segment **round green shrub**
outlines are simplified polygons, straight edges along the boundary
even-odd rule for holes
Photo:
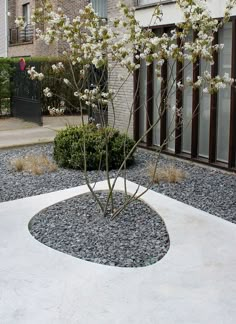
[[[82,126],[70,126],[65,129],[58,132],[54,141],[54,158],[58,165],[62,167],[78,169],[84,169],[85,163],[85,156],[86,158],[86,166],[87,170],[99,170],[97,169],[106,170],[106,146],[108,151],[108,161],[109,169],[116,169],[120,167],[125,157],[135,144],[135,141],[131,139],[126,135],[121,133],[117,130],[108,127],[98,128],[93,124],[89,124]],[[127,160],[126,167],[132,164],[134,160],[133,152]]]

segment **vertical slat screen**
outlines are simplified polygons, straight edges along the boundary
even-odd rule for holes
[[[139,136],[141,136],[145,133],[146,129],[146,125],[147,107],[147,69],[146,62],[143,60],[141,60],[140,67],[140,90],[139,94],[140,98],[140,102],[139,121]],[[146,142],[146,137],[144,137],[143,141]]]
[[[153,145],[157,145],[160,146],[161,140],[161,110],[162,106],[161,102],[162,98],[161,99],[162,93],[162,83],[160,78],[157,78],[156,72],[157,62],[158,61],[154,60],[153,65],[153,121],[155,125],[153,129],[153,136],[152,141],[153,139]],[[163,32],[163,28],[159,28],[155,30],[154,29],[155,34],[159,37],[161,36]]]
[[[134,72],[133,87],[133,101],[134,99],[133,106],[133,132],[134,140],[137,141],[138,141],[139,137],[139,126],[140,102],[140,70],[138,69]],[[139,62],[134,58],[134,62],[137,63]]]
[[[174,141],[168,143],[161,149],[168,151],[172,151],[176,154],[187,153],[190,158],[208,158],[208,162],[215,165],[223,166],[222,162],[231,169],[236,167],[236,91],[235,83],[231,88],[222,89],[218,93],[208,94],[203,92],[203,87],[197,90],[187,87],[183,90],[177,88],[177,83],[180,82],[186,85],[186,78],[189,77],[196,83],[198,75],[203,75],[204,71],[210,72],[213,78],[219,74],[222,76],[227,72],[232,78],[236,79],[236,17],[215,34],[213,44],[225,44],[224,49],[218,52],[214,53],[214,63],[211,67],[209,63],[202,60],[193,64],[186,61],[183,63],[170,60],[162,65],[162,81],[156,78],[155,71],[156,62],[147,67],[145,62],[141,62],[141,70],[134,73],[134,94],[138,90],[138,94],[134,100],[134,138],[137,139],[142,135],[151,124],[156,122],[160,117],[160,122],[155,125],[152,132],[146,136],[144,140],[148,146],[156,145],[161,146],[165,143],[166,139],[171,132],[175,130],[173,135]],[[177,114],[173,116],[173,106],[181,110],[181,116]],[[162,27],[155,32],[160,35],[163,31]],[[140,85],[138,89],[136,88],[140,78]],[[181,41],[178,39],[178,45],[181,46]],[[169,28],[163,28],[166,33]],[[171,83],[176,78],[174,85]]]
[[[229,86],[225,89],[220,89],[218,93],[218,99],[217,122],[217,146],[216,159],[221,162],[228,162],[229,147],[228,142],[229,144],[229,137],[230,115],[230,97],[231,90]],[[225,24],[223,28],[219,31],[219,44],[223,43],[224,47],[219,53],[219,75],[224,75],[224,73],[229,73],[231,76],[231,68],[232,46],[232,22],[228,22],[230,23]]]
[[[150,130],[147,135],[146,140],[147,147],[152,145],[153,131],[153,130],[149,128],[153,125],[153,63],[147,67],[147,105],[146,124],[146,129],[148,130],[150,129]]]
[[[201,157],[205,158],[209,158],[209,147],[210,125],[210,103],[211,97],[209,93],[205,93],[203,92],[203,88],[202,86],[199,90],[199,119],[198,124],[199,122],[198,143],[198,156]],[[202,77],[205,71],[211,73],[211,68],[210,63],[203,60],[201,60],[200,65],[200,74]]]
[[[154,60],[153,69],[153,121],[155,125],[153,129],[153,144],[159,146],[160,144],[160,128],[161,120],[160,122],[161,115],[160,111],[161,97],[161,83],[160,79],[158,79],[155,72],[156,63]]]
[[[199,120],[199,89],[194,89],[193,87],[192,92],[192,121],[191,140],[191,156],[192,158],[196,158],[198,154],[198,140]],[[194,83],[198,81],[198,77],[200,73],[200,63],[199,58],[193,65],[193,81]],[[196,39],[196,35],[194,32],[193,39],[194,40]]]
[[[182,117],[183,95],[183,91],[182,89],[177,87],[176,92],[176,122],[175,141],[175,153],[178,154],[181,152],[182,146]],[[176,64],[176,84],[180,83],[183,84],[183,63],[179,61]],[[181,40],[179,37],[177,41],[178,47],[181,47]]]
[[[165,144],[166,138],[166,133],[167,135],[166,128],[167,119],[166,106],[167,88],[167,62],[166,62],[162,65],[162,69],[161,73],[162,77],[161,88],[161,119],[160,138],[160,146],[161,144],[164,150],[166,147],[166,142]]]
[[[175,150],[175,119],[176,109],[173,107],[176,107],[176,61],[172,59],[169,59],[167,63],[167,98],[166,104],[167,112],[167,128],[166,133],[168,141],[167,146],[168,150],[173,151]]]
[[[230,128],[229,149],[229,160],[228,164],[229,168],[234,168],[236,165],[236,92],[235,83],[234,83],[231,89],[231,97],[230,118]],[[232,21],[232,66],[231,77],[235,79],[236,79],[236,17],[234,17]]]
[[[217,93],[215,93],[211,95],[210,104],[210,123],[209,144],[209,162],[213,164],[216,160],[216,137],[217,117],[218,97]],[[214,65],[212,65],[211,70],[211,77],[214,78],[217,74],[218,76],[218,66],[219,56],[217,52],[215,52],[213,57],[214,61]],[[218,32],[214,34],[214,38],[213,45],[218,44],[219,38],[219,34]]]
[[[187,84],[186,80],[188,76],[192,81],[193,77],[193,65],[190,61],[185,61],[184,64],[184,69],[183,74],[185,89],[183,92],[183,107],[182,111],[183,121],[182,142],[182,152],[186,153],[191,154],[191,140],[192,118],[192,87],[187,85]],[[192,38],[192,34],[190,34],[189,37],[190,41]]]

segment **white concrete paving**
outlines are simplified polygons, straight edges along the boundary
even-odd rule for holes
[[[170,248],[166,256],[156,264],[142,268],[120,268],[96,264],[78,259],[47,247],[35,240],[28,231],[28,223],[35,214],[48,206],[60,201],[88,191],[86,186],[79,187],[3,203],[0,204],[0,324],[7,324],[154,324],[196,324],[232,324],[236,322],[236,225],[149,190],[143,197],[144,201],[157,211],[164,220],[170,236]],[[128,181],[128,191],[133,194],[137,185]],[[97,183],[97,189],[106,189],[106,182]],[[123,181],[120,177],[116,189],[123,190]]]
[[[41,144],[46,143],[53,142],[56,135],[58,131],[70,125],[81,125],[81,116],[57,116],[53,117],[47,116],[42,117],[43,122],[43,126],[40,126],[34,123],[26,122],[20,119],[16,118],[12,118],[0,119],[0,149],[4,149],[29,145],[36,144]],[[88,117],[85,114],[84,119],[86,123]]]

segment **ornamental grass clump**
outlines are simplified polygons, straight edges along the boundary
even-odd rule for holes
[[[186,174],[183,170],[178,168],[173,165],[170,165],[172,164],[161,167],[157,167],[154,165],[149,165],[148,168],[148,174],[150,178],[150,180],[154,182],[159,184],[161,182],[174,183],[178,183],[182,181],[186,178]]]
[[[54,162],[50,161],[46,155],[45,154],[42,154],[38,155],[27,155],[22,157],[16,158],[10,161],[10,164],[13,169],[18,172],[24,172],[22,171],[36,175],[40,175],[49,172],[53,172],[57,170],[57,166]]]
[[[64,130],[58,132],[54,140],[54,158],[58,165],[62,167],[85,170],[98,170],[115,169],[120,167],[125,157],[135,144],[135,142],[126,135],[121,133],[117,130],[109,127],[98,127],[93,124],[86,124],[88,125],[76,126],[69,126]],[[126,166],[130,166],[134,160],[134,151],[126,161]]]

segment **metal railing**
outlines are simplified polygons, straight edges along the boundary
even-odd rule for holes
[[[9,31],[9,44],[12,45],[22,44],[28,42],[33,42],[34,29],[33,25],[29,24],[28,23],[25,27],[21,28],[20,27],[12,28]]]

